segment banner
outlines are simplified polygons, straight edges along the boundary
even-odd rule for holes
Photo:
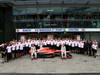
[[[19,32],[17,33],[22,32],[100,32],[100,28],[36,28],[32,29],[16,29],[16,32]]]

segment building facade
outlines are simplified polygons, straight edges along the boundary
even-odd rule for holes
[[[13,4],[9,2],[1,2],[0,0],[0,43],[10,41],[14,39],[15,37],[15,33],[16,35],[15,30],[16,29],[13,21],[13,10],[12,6]]]
[[[80,35],[80,39],[95,40],[100,41],[99,37],[100,35],[100,1],[98,0],[14,0],[10,1],[14,4],[13,7],[13,20],[16,30],[16,37],[18,38],[22,35],[29,35],[32,36],[33,34],[35,38],[36,36],[41,38],[43,37],[47,37],[47,35],[54,35],[56,37],[75,37],[76,35]]]

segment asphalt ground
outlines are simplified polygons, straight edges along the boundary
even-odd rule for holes
[[[70,59],[63,60],[59,57],[51,58],[40,58],[36,60],[31,60],[29,55],[23,56],[20,58],[13,60],[12,60],[7,63],[3,63],[5,64],[0,63],[0,73],[100,73],[100,50],[99,48],[97,55],[97,57],[95,58],[91,56],[77,54],[73,54],[72,53],[73,57],[74,58]]]

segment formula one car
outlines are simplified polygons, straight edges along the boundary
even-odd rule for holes
[[[58,56],[60,54],[60,50],[51,49],[47,48],[40,48],[42,49],[38,49],[37,52],[38,56],[41,57],[51,57]]]
[[[61,54],[61,50],[58,50],[46,48],[40,48],[42,49],[38,49],[36,52],[39,58],[41,57],[45,57],[49,58],[57,56],[60,56]],[[66,51],[67,55],[67,58],[72,58],[71,52],[70,51]]]

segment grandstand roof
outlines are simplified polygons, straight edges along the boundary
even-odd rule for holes
[[[68,5],[69,3],[69,5],[73,4],[71,5],[78,4],[79,6],[83,4],[83,5],[87,5],[85,4],[90,5],[99,5],[100,7],[100,0],[0,0],[0,4],[2,2],[10,2],[14,4],[15,6],[19,6],[19,5],[23,6],[24,5],[28,5],[41,4],[47,4],[48,6],[49,2],[51,4],[55,4],[53,5],[58,4],[58,5],[61,4],[59,5],[63,4]]]
[[[20,2],[18,1],[22,2],[20,1],[25,2],[34,2],[45,3],[43,2],[50,3],[48,2],[55,3],[63,3],[61,2],[68,3],[85,3],[89,2],[92,3],[96,3],[100,2],[100,0],[0,0],[0,2],[3,1],[7,2],[5,1],[15,2]]]
[[[40,2],[63,2],[61,1],[65,2],[69,2],[80,3],[81,1],[81,3],[85,2],[89,2],[93,3],[96,2],[100,2],[100,0],[0,0],[1,1],[27,1]]]

